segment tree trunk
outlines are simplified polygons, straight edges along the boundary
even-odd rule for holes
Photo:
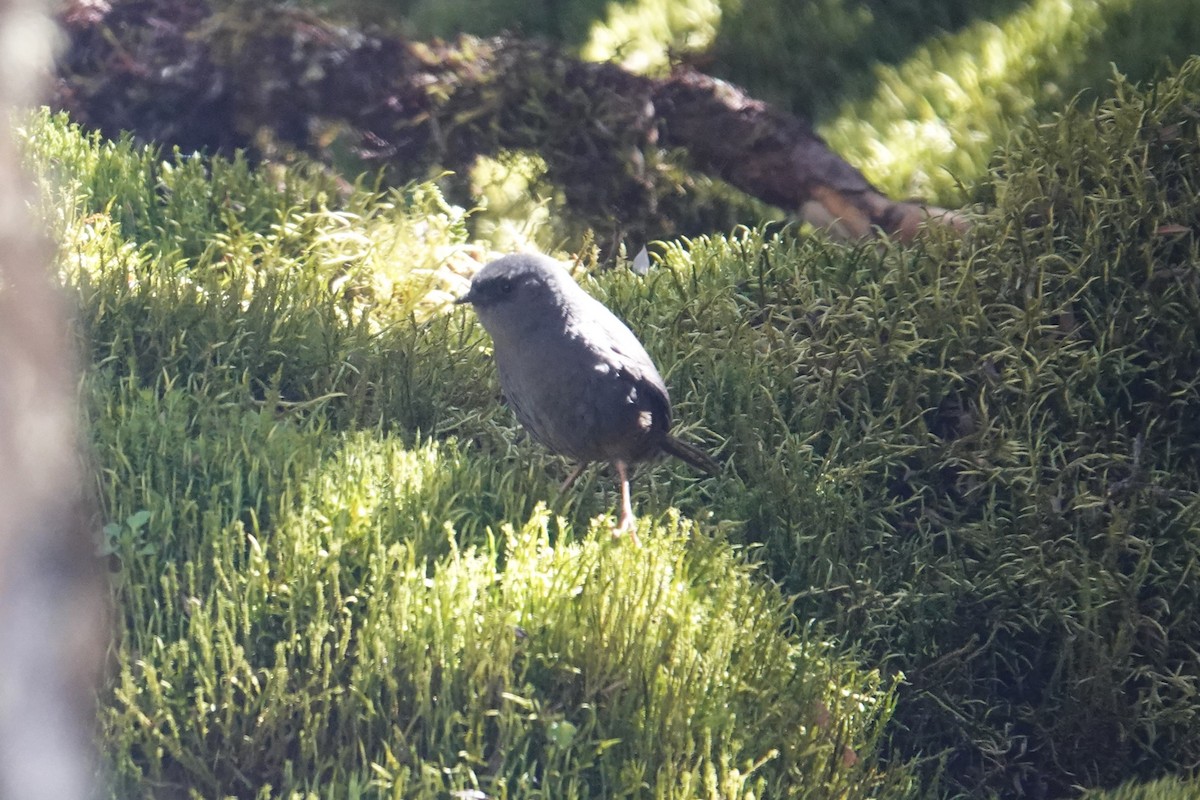
[[[97,797],[95,752],[91,739],[95,726],[95,695],[105,655],[107,595],[96,550],[96,511],[85,481],[77,427],[78,374],[65,301],[52,279],[53,246],[28,213],[33,184],[20,169],[20,151],[11,134],[11,110],[40,99],[36,53],[50,51],[52,33],[37,2],[0,0],[0,60],[0,493],[0,798],[87,800]]]

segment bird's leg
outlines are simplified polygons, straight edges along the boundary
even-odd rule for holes
[[[614,535],[619,535],[624,532],[628,532],[633,542],[638,543],[635,527],[635,519],[633,514],[630,493],[630,487],[627,464],[620,459],[613,462],[619,479],[621,495],[621,508],[617,526],[614,530]]]
[[[587,467],[590,463],[585,461],[577,465],[562,484],[559,491],[560,495],[566,492],[575,482]]]

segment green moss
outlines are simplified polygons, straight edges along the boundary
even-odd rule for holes
[[[583,57],[592,60],[613,60],[637,72],[661,71],[668,68],[672,59],[709,50],[723,18],[722,3],[716,0],[638,0],[634,2],[608,4],[604,18],[592,25],[589,38],[581,53]]]
[[[833,113],[825,117],[820,129],[834,150],[843,154],[885,192],[894,196],[921,196],[953,207],[965,202],[962,189],[983,177],[991,154],[1021,127],[1060,108],[1066,99],[1084,90],[1104,95],[1108,76],[1115,70],[1136,80],[1152,79],[1173,59],[1185,59],[1193,50],[1200,8],[1191,2],[1130,2],[1126,0],[1097,0],[1067,4],[1038,0],[950,33],[932,35],[900,62],[873,67],[874,86],[860,95],[842,99]]]
[[[844,248],[745,234],[669,245],[663,271],[645,283],[612,278],[608,299],[647,329],[666,361],[668,383],[681,389],[680,419],[701,420],[734,469],[706,507],[718,518],[745,521],[737,534],[764,546],[766,560],[799,600],[799,615],[832,621],[838,631],[908,678],[897,712],[900,751],[944,756],[945,776],[964,791],[1066,792],[1072,784],[1110,785],[1133,774],[1187,769],[1200,752],[1195,691],[1200,679],[1191,644],[1200,638],[1197,580],[1200,473],[1200,295],[1194,225],[1200,213],[1195,107],[1200,98],[1200,62],[1191,61],[1176,78],[1144,91],[1119,82],[1113,100],[1022,132],[996,163],[994,179],[981,190],[998,204],[962,242],[933,234],[918,249]]]
[[[1166,778],[1148,783],[1130,783],[1120,788],[1104,792],[1090,792],[1084,795],[1088,800],[1186,800],[1195,797],[1200,788],[1194,781],[1188,781],[1178,778]]]
[[[161,784],[210,795],[428,796],[475,789],[496,796],[915,797],[907,763],[923,758],[928,792],[943,796],[1054,796],[1187,770],[1200,756],[1195,642],[1200,640],[1200,283],[1195,223],[1200,216],[1200,59],[1148,90],[1117,82],[1110,100],[1019,132],[975,193],[990,204],[965,239],[932,230],[918,246],[842,246],[753,230],[660,244],[647,277],[622,268],[578,277],[641,334],[672,390],[680,434],[715,450],[727,465],[718,479],[700,479],[679,463],[646,466],[634,480],[643,548],[607,536],[613,484],[599,469],[558,499],[562,465],[524,437],[500,402],[485,339],[470,315],[442,308],[418,275],[408,295],[378,289],[377,266],[359,271],[381,233],[451,251],[465,246],[457,215],[426,185],[311,204],[285,202],[273,224],[251,232],[184,181],[214,244],[183,258],[173,236],[153,233],[154,193],[124,189],[148,210],[119,221],[82,168],[61,214],[64,277],[79,299],[79,327],[90,365],[83,383],[121,627],[114,645],[119,669],[103,700],[104,738],[120,793],[152,795]],[[145,186],[141,152],[131,149],[111,167]],[[432,276],[453,291],[455,271]]]
[[[354,775],[383,793],[429,797],[429,789],[479,789],[521,797],[536,790],[559,796],[608,796],[649,783],[652,792],[680,796],[711,781],[720,796],[738,797],[840,758],[844,733],[811,723],[828,667],[790,646],[775,630],[782,612],[762,604],[768,596],[747,584],[726,555],[686,548],[687,535],[656,538],[652,551],[621,551],[603,527],[578,545],[549,548],[542,515],[507,545],[503,572],[496,571],[496,550],[458,552],[427,567],[391,529],[383,540],[351,524],[333,541],[251,542],[245,568],[228,576],[210,602],[194,603],[187,633],[163,652],[155,647],[118,679],[110,722],[116,731],[137,730],[165,752],[138,767],[148,782],[183,779],[225,791],[271,784],[284,789],[289,774],[322,779],[330,791]],[[857,728],[876,711],[839,703],[847,728]],[[229,744],[200,763],[186,758],[213,735]],[[737,720],[744,713],[780,723],[747,730]],[[650,635],[651,626],[669,628],[670,636]],[[150,730],[132,723],[148,718],[156,722]],[[177,588],[168,575],[163,590]]]
[[[640,548],[610,535],[611,486],[591,479],[565,499],[554,498],[560,465],[522,436],[500,403],[483,336],[469,314],[448,311],[444,298],[464,281],[450,263],[465,247],[461,216],[428,185],[321,195],[322,178],[261,173],[238,163],[165,157],[129,143],[83,139],[60,119],[42,115],[29,120],[30,161],[43,177],[60,177],[42,201],[63,239],[61,274],[77,300],[79,333],[88,365],[82,385],[105,531],[99,553],[110,565],[116,612],[113,677],[101,695],[101,741],[116,796],[445,797],[447,792],[482,791],[498,797],[722,796],[858,797],[913,795],[912,778],[877,761],[877,742],[893,705],[895,680],[859,666],[832,642],[792,620],[787,600],[711,527],[682,517],[667,495],[644,505]],[[239,214],[241,198],[268,206]]]

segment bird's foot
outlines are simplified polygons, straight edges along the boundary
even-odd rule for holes
[[[619,476],[621,495],[621,508],[617,526],[614,531],[615,536],[628,532],[632,541],[635,545],[640,544],[635,529],[635,522],[630,495],[628,467],[624,461],[619,460],[612,462]]]
[[[614,538],[618,538],[626,533],[635,546],[641,545],[636,532],[636,521],[632,514],[628,514],[622,513],[613,531]]]

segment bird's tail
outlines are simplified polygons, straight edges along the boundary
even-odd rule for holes
[[[663,451],[682,460],[696,468],[711,475],[718,475],[721,469],[720,464],[709,454],[697,447],[668,434],[664,439],[661,446]]]

